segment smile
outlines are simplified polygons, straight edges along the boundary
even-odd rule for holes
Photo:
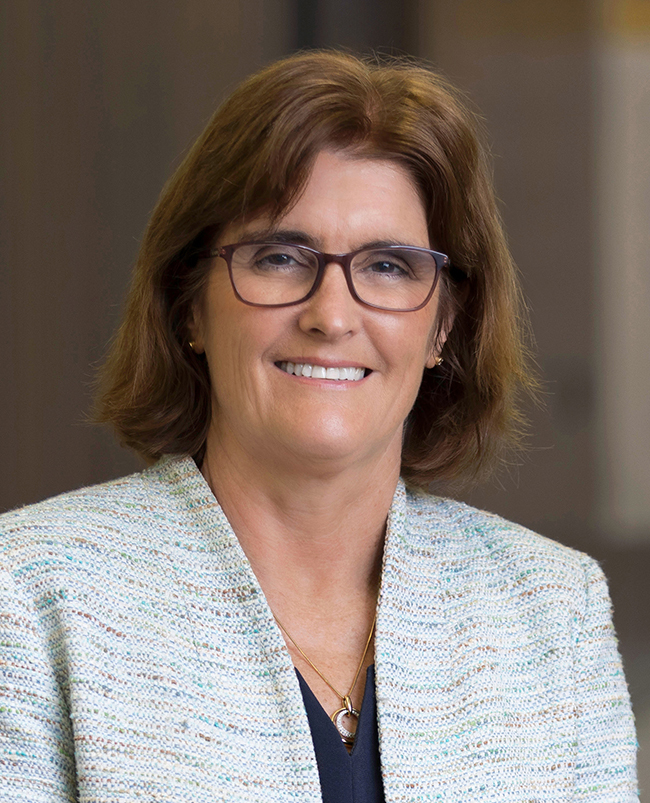
[[[303,364],[284,361],[275,364],[286,373],[297,376],[310,377],[314,379],[324,379],[338,381],[358,381],[364,378],[366,374],[366,369],[362,368],[348,367],[327,367],[305,363]]]

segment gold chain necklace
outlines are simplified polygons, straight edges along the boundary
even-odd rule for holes
[[[349,690],[347,694],[341,694],[305,654],[275,614],[274,615],[275,620],[281,629],[286,635],[304,659],[310,666],[328,686],[341,700],[344,705],[331,715],[331,719],[345,744],[350,746],[354,744],[356,732],[352,732],[343,726],[342,721],[343,717],[347,715],[358,721],[360,712],[352,706],[351,695],[354,690],[370,644],[376,623],[377,614],[376,612],[373,621],[360,662]]]

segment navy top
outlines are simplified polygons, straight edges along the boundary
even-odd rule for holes
[[[381,773],[375,698],[374,666],[370,666],[367,671],[363,701],[357,726],[355,743],[349,754],[335,726],[298,670],[296,670],[311,730],[320,779],[323,803],[385,803]]]

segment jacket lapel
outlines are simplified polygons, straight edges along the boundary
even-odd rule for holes
[[[376,633],[376,690],[382,772],[387,801],[444,799],[444,784],[441,780],[441,772],[448,763],[457,746],[447,725],[458,713],[454,691],[462,680],[451,661],[449,632],[452,625],[447,609],[449,594],[454,592],[446,563],[453,545],[441,521],[431,522],[430,498],[425,510],[420,510],[400,483],[389,516]]]
[[[320,803],[321,797],[318,773],[309,726],[297,678],[288,652],[257,579],[223,511],[192,459],[167,459],[158,464],[165,483],[176,497],[179,514],[179,542],[186,576],[178,578],[196,648],[199,666],[189,669],[195,656],[187,656],[188,676],[200,677],[200,693],[204,708],[201,726],[206,732],[203,737],[214,745],[211,771],[218,780],[221,799],[255,801],[282,801],[298,799],[307,803]]]

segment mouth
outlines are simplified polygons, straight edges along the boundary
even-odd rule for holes
[[[350,381],[354,382],[359,381],[371,373],[370,369],[354,367],[355,366],[328,367],[315,364],[303,363],[296,363],[285,361],[275,363],[281,370],[289,374],[301,377],[307,377],[315,379],[324,379],[334,381]]]

